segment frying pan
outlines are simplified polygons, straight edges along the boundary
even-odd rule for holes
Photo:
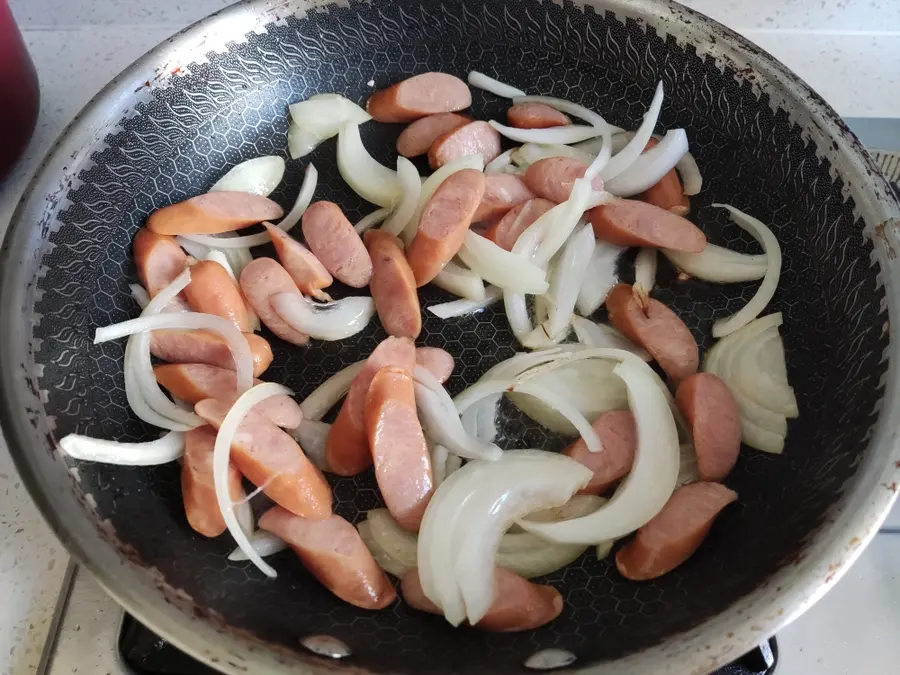
[[[644,0],[548,1],[378,0],[348,3],[250,0],[209,17],[157,47],[109,84],[68,127],[41,167],[14,217],[3,248],[0,334],[3,428],[24,481],[58,536],[130,613],[189,653],[228,673],[527,673],[535,653],[561,648],[575,658],[566,673],[703,673],[736,657],[811,605],[847,568],[875,532],[894,499],[900,468],[897,444],[897,347],[889,326],[898,309],[898,204],[867,154],[831,108],[774,59],[720,25],[677,4]],[[714,199],[732,204],[773,225],[785,255],[781,284],[768,310],[783,312],[789,374],[801,406],[781,457],[745,449],[728,483],[741,499],[722,516],[705,546],[686,564],[655,582],[630,583],[589,553],[546,580],[564,593],[567,607],[558,620],[535,632],[507,635],[452,629],[440,618],[418,613],[399,603],[382,612],[363,612],[340,602],[314,581],[287,551],[272,559],[280,577],[269,581],[247,563],[228,563],[228,537],[208,541],[192,533],[182,513],[177,465],[132,468],[66,461],[56,448],[59,437],[74,432],[121,440],[149,440],[155,433],[131,415],[124,397],[121,344],[92,345],[94,328],[136,315],[127,284],[135,278],[129,242],[151,210],[204,191],[229,167],[252,156],[286,153],[287,104],[319,92],[340,92],[360,102],[375,88],[428,69],[463,75],[473,67],[532,92],[570,98],[601,112],[613,123],[634,129],[660,79],[668,92],[660,126],[686,128],[705,180],[693,216],[713,242],[748,251],[750,242],[709,205]],[[445,347],[456,356],[458,367],[448,387],[455,394],[516,348],[501,312],[488,311],[472,319],[440,321],[428,313],[420,343]],[[327,376],[369,353],[384,334],[376,322],[352,340],[294,348],[272,338],[276,358],[267,378],[285,383],[303,397]],[[756,283],[721,286],[681,280],[663,270],[656,296],[682,315],[705,351],[713,318],[732,312],[755,293]],[[338,179],[332,141],[311,156],[323,178],[316,196],[343,204],[351,220],[370,210]],[[380,503],[371,474],[333,481],[337,512],[355,522]],[[563,443],[504,406],[501,411],[504,446],[557,448]],[[393,165],[396,127],[369,124],[363,140],[381,162]],[[476,90],[473,108],[478,117],[502,118],[506,103]],[[286,182],[273,198],[288,206],[299,188],[302,162],[290,162]],[[448,299],[441,291],[426,289],[424,304]]]

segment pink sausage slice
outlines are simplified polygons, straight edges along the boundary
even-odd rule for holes
[[[570,157],[555,156],[541,159],[528,166],[523,181],[534,194],[556,203],[561,203],[568,200],[576,180],[584,177],[589,165]],[[592,185],[595,190],[603,190],[603,181],[598,177],[592,181]]]
[[[225,268],[217,262],[207,260],[195,263],[191,268],[191,281],[183,292],[192,311],[219,316],[231,322],[244,333],[251,332],[251,325],[248,311],[240,290]]]
[[[173,235],[196,234],[213,234],[234,231],[253,224],[282,217],[283,211],[279,205],[268,198],[247,193],[222,191],[203,194],[155,211],[147,220],[146,227],[151,231],[161,234]]]
[[[455,362],[453,356],[445,350],[440,348],[424,346],[416,348],[416,365],[423,367],[436,377],[442,384],[446,382],[452,374],[455,366]]]
[[[398,154],[411,158],[425,154],[436,139],[440,136],[455,130],[473,121],[469,116],[448,112],[428,116],[414,121],[402,131],[398,138],[396,146]]]
[[[344,215],[339,206],[331,202],[319,201],[309,206],[302,217],[302,231],[310,249],[322,264],[335,278],[352,287],[359,288],[365,287],[369,283],[372,273],[372,261],[359,235]]]
[[[570,125],[571,121],[565,114],[543,103],[530,102],[514,104],[507,112],[507,119],[510,126],[526,129],[539,129]]]
[[[188,523],[198,533],[207,537],[217,537],[225,531],[226,525],[219,508],[214,484],[213,461],[213,450],[217,433],[210,426],[202,426],[185,433],[185,446],[181,474],[181,481],[183,500]],[[231,463],[228,469],[228,480],[229,494],[233,502],[244,498],[240,471]]]
[[[175,279],[187,266],[187,256],[173,237],[156,233],[142,227],[136,233],[133,243],[133,253],[139,279],[151,298],[155,296]]]
[[[375,120],[381,122],[409,122],[433,114],[459,111],[471,106],[471,93],[466,83],[457,77],[445,73],[431,72],[414,76],[383,90],[378,91],[367,100],[366,109]]]
[[[674,167],[657,183],[635,197],[638,200],[646,202],[680,216],[686,216],[690,210],[690,201],[688,196],[684,195],[682,183]],[[645,152],[659,143],[652,137],[645,147]]]
[[[699,547],[707,535],[714,520],[723,508],[737,499],[737,493],[720,484],[707,482],[690,484],[677,489],[661,511],[638,531],[636,538],[616,553],[616,564],[619,572],[628,579],[638,581],[655,579],[669,572],[687,560]]]
[[[385,573],[380,569],[354,527],[348,522],[336,514],[322,520],[312,520],[300,517],[278,507],[273,507],[259,519],[259,527],[274,534],[288,543],[306,568],[327,588],[338,597],[354,606],[372,610],[385,608],[396,599],[396,591]]]
[[[740,413],[734,398],[725,382],[711,373],[698,373],[685,378],[676,389],[676,403],[690,425],[699,476],[704,481],[722,481],[735,465],[739,455],[741,440]]]
[[[280,262],[301,292],[320,300],[329,301],[330,297],[321,291],[334,283],[331,275],[318,259],[303,245],[281,229],[268,223],[263,223],[270,235]]]
[[[485,177],[482,172],[472,169],[465,169],[452,174],[440,184],[424,207],[417,232],[407,251],[407,258],[419,288],[430,282],[456,254],[462,246],[473,216],[482,198],[485,188]]]
[[[407,261],[399,239],[385,232],[378,230],[370,230],[365,233],[364,238],[373,266],[373,272],[369,287],[379,318],[388,335],[415,339],[421,331],[422,325],[421,312],[414,275]]]
[[[302,346],[308,343],[309,337],[293,328],[284,321],[271,305],[271,298],[282,293],[294,293],[299,294],[299,290],[289,274],[279,263],[270,258],[257,258],[244,267],[240,277],[240,287],[246,299],[263,324],[280,338],[295,345]]]
[[[466,156],[481,154],[486,164],[501,154],[501,138],[499,133],[485,121],[476,121],[444,134],[435,139],[428,152],[429,164],[432,169],[436,169],[451,161]]]
[[[201,363],[231,370],[235,369],[233,357],[224,339],[218,334],[200,330],[158,330],[151,333],[150,352],[156,358],[173,363]],[[268,368],[273,359],[273,353],[269,344],[264,338],[252,333],[244,334],[250,348],[253,360],[253,373],[257,378]]]
[[[623,246],[655,247],[687,252],[699,252],[706,248],[707,242],[705,235],[693,223],[674,213],[645,202],[626,199],[619,199],[611,204],[595,207],[587,213],[597,238],[606,241]]]
[[[479,222],[497,219],[503,216],[513,208],[533,198],[533,194],[519,176],[508,174],[491,174],[485,176],[485,188],[483,197],[473,217],[473,222]]]
[[[578,494],[600,495],[607,491],[612,485],[631,471],[637,446],[637,433],[635,421],[631,412],[618,410],[601,414],[591,425],[599,436],[603,445],[603,451],[594,453],[589,451],[583,439],[579,439],[564,450],[564,454],[583,464],[594,472],[592,478]]]
[[[556,205],[552,202],[542,198],[531,199],[509,211],[506,215],[486,231],[485,236],[505,250],[511,251],[520,235],[539,218]]]

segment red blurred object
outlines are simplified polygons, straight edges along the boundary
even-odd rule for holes
[[[30,140],[37,119],[39,107],[39,92],[37,75],[33,64],[6,0],[0,0],[0,182],[4,179]]]

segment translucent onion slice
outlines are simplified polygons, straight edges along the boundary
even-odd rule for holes
[[[579,343],[593,347],[620,349],[631,352],[645,361],[652,361],[651,357],[644,349],[636,345],[620,332],[611,326],[604,324],[599,324],[579,316],[574,316],[571,321]]]
[[[292,395],[291,391],[282,385],[271,383],[262,383],[246,391],[236,400],[223,420],[216,437],[213,454],[213,476],[218,505],[228,530],[238,546],[257,567],[267,576],[273,578],[277,576],[276,571],[262,559],[252,546],[247,536],[241,528],[234,511],[230,495],[228,481],[228,472],[231,446],[240,424],[248,412],[259,403],[273,396],[280,395]]]
[[[404,230],[402,238],[407,245],[411,242],[415,235],[426,204],[440,184],[448,177],[454,173],[466,169],[474,169],[482,172],[485,167],[483,155],[477,155],[468,155],[451,161],[441,167],[432,174],[423,182],[418,206],[415,213]]]
[[[370,120],[371,116],[360,106],[341,95],[331,93],[315,95],[306,100],[289,105],[289,110],[292,120],[297,127],[317,136],[323,140],[330,138],[338,134],[346,123],[360,125]]]
[[[505,289],[521,293],[541,294],[547,291],[548,287],[544,270],[528,260],[504,249],[488,239],[470,230],[466,234],[465,242],[459,252],[459,257],[471,270],[490,283]]]
[[[242,531],[249,537],[253,535],[255,528],[254,515],[249,500],[253,496],[262,491],[258,488],[243,500],[235,503],[234,508],[235,516]]]
[[[626,146],[619,152],[612,157],[601,172],[600,175],[604,182],[608,183],[628,169],[642,154],[647,143],[651,137],[662,107],[664,95],[662,81],[657,87],[651,103],[640,126]]]
[[[609,291],[618,283],[617,263],[625,248],[608,242],[598,241],[585,271],[583,282],[580,289],[576,303],[576,309],[583,316],[590,316],[603,304]]]
[[[418,171],[413,163],[405,157],[399,156],[397,162],[397,175],[400,186],[401,194],[400,202],[384,223],[382,229],[395,236],[399,236],[406,228],[417,210],[422,190],[422,181]]]
[[[275,535],[265,530],[257,530],[250,535],[249,540],[252,549],[261,557],[266,557],[277,553],[288,548],[288,544]],[[249,560],[247,554],[239,547],[233,550],[228,556],[228,560],[237,562]]]
[[[550,261],[564,245],[572,233],[581,221],[584,214],[594,193],[590,182],[584,179],[578,179],[574,183],[569,199],[561,204],[562,212],[558,217],[541,224],[543,235],[534,254],[534,261],[537,265],[544,266],[548,265]],[[536,225],[557,207],[553,208],[534,222],[530,228]],[[552,228],[548,226],[548,222],[554,223]]]
[[[370,526],[373,538],[379,547],[388,555],[407,568],[417,567],[417,536],[402,529],[385,507],[368,511],[366,519]]]
[[[135,302],[140,308],[142,310],[146,308],[150,301],[150,297],[146,290],[139,284],[129,284],[130,293]]]
[[[291,158],[295,160],[306,156],[314,151],[325,139],[310,130],[300,127],[292,120],[289,125],[288,134],[288,151]]]
[[[699,279],[715,283],[733,283],[758,280],[764,277],[768,267],[766,255],[743,254],[712,244],[707,244],[706,248],[698,253],[688,253],[662,249],[663,254],[678,268],[688,274]]]
[[[689,151],[679,161],[675,167],[678,172],[682,181],[683,187],[683,193],[688,196],[692,196],[698,194],[702,188],[703,179],[695,159]]]
[[[434,485],[436,487],[446,479],[446,462],[450,454],[444,446],[426,439],[429,449],[433,475]]]
[[[511,330],[518,341],[524,344],[532,334],[534,327],[528,312],[525,294],[505,289],[503,295],[504,305],[507,321]],[[528,261],[533,260],[538,245],[544,233],[544,227],[555,224],[555,219],[564,213],[564,209],[555,206],[538,219],[519,236],[512,248],[512,253]],[[553,214],[550,220],[545,220],[549,214]]]
[[[582,141],[601,135],[602,131],[598,127],[583,125],[569,125],[556,127],[535,129],[522,129],[501,124],[493,119],[488,123],[503,136],[520,143],[559,144],[570,144]]]
[[[362,368],[366,361],[360,361],[346,367],[330,377],[322,383],[299,404],[305,420],[320,421],[348,392],[353,380]]]
[[[646,293],[650,293],[655,285],[657,266],[657,251],[653,248],[641,248],[638,253],[635,260],[635,283],[641,285]]]
[[[431,306],[426,309],[436,316],[444,320],[463,316],[467,316],[481,311],[497,302],[501,299],[503,294],[502,289],[495,286],[489,286],[485,291],[485,298],[479,301],[466,299],[461,299]]]
[[[487,91],[497,96],[511,99],[517,97],[525,96],[525,92],[519,89],[488,76],[483,73],[476,71],[470,71],[467,80],[471,86]]]
[[[357,524],[356,527],[364,543],[369,550],[379,567],[390,574],[398,578],[402,578],[411,568],[406,567],[388,555],[381,548],[375,540],[372,534],[371,524],[366,520]]]
[[[593,253],[596,241],[590,224],[585,224],[575,231],[563,248],[558,261],[553,267],[549,294],[554,300],[547,320],[544,324],[544,332],[551,337],[562,333],[568,326],[574,312],[575,306],[584,275]]]
[[[517,523],[524,529],[548,540],[563,543],[597,544],[606,540],[619,538],[641,527],[660,511],[674,491],[680,465],[680,454],[676,424],[665,397],[656,382],[641,368],[632,363],[623,362],[617,365],[614,372],[622,378],[628,389],[629,403],[637,424],[638,442],[633,468],[609,502],[588,516],[551,524],[521,520]]]
[[[288,431],[301,447],[309,459],[322,471],[330,471],[326,459],[325,446],[328,435],[331,429],[331,425],[317,420],[303,419],[299,427]]]
[[[482,278],[475,272],[450,260],[432,282],[440,288],[459,297],[476,302],[480,302],[486,299],[486,290]]]
[[[486,165],[484,169],[484,174],[506,173],[510,167],[512,155],[517,148],[512,148],[502,153]]]
[[[572,158],[590,165],[596,157],[572,146],[556,144],[543,144],[527,143],[513,150],[510,159],[515,164],[520,168],[526,168],[531,164],[545,158],[560,156]]]
[[[585,442],[589,452],[600,452],[604,450],[601,439],[590,423],[575,405],[566,397],[558,394],[532,380],[528,382],[516,385],[513,391],[517,393],[528,395],[548,405],[569,421],[578,432]]]
[[[210,188],[208,192],[225,191],[245,192],[266,197],[270,195],[282,180],[285,170],[285,163],[283,157],[273,156],[262,156],[242,162],[231,169]]]
[[[454,404],[459,414],[463,415],[469,407],[490,394],[503,393],[514,383],[517,376],[535,367],[554,362],[565,356],[559,348],[553,348],[532,353],[521,353],[497,364],[486,372],[477,382],[456,396],[454,400]]]
[[[376,161],[365,148],[360,137],[359,124],[346,123],[338,135],[337,161],[339,171],[343,179],[360,197],[379,206],[392,208],[400,199],[401,187],[396,173]]]
[[[368,230],[381,224],[391,213],[391,209],[384,207],[371,212],[358,221],[354,226],[355,231],[361,235]]]
[[[588,168],[585,173],[584,178],[589,181],[593,181],[595,177],[599,176],[608,163],[611,158],[612,152],[612,135],[609,125],[604,121],[602,127],[602,134],[601,138],[602,144],[599,149],[595,158],[590,163]]]
[[[103,440],[76,434],[69,434],[59,441],[59,449],[73,459],[129,466],[151,466],[170,462],[182,457],[184,448],[184,433],[172,431],[156,440],[142,443],[126,443]]]
[[[627,197],[636,195],[648,189],[660,181],[677,163],[688,151],[688,141],[686,133],[682,128],[668,131],[662,141],[652,148],[643,153],[624,171],[615,178],[605,182],[604,189],[613,194],[622,197]]]
[[[502,395],[497,393],[485,397],[467,409],[460,416],[461,422],[467,433],[488,443],[493,442],[496,438],[498,431],[496,420],[497,407]],[[531,400],[528,396],[522,398]]]
[[[717,320],[713,325],[712,331],[713,337],[720,338],[732,333],[759,316],[771,300],[776,290],[780,277],[782,258],[780,246],[774,234],[765,224],[729,205],[713,203],[714,207],[728,209],[733,221],[758,240],[767,257],[768,269],[761,285],[752,299],[736,313],[729,317]]]
[[[298,293],[280,293],[270,299],[271,305],[283,320],[297,331],[304,333],[315,339],[334,341],[350,337],[360,332],[368,325],[375,313],[374,301],[368,296],[350,296],[336,301],[325,303],[314,303]]]

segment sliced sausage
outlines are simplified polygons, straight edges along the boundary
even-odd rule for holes
[[[637,581],[654,579],[667,573],[686,561],[699,547],[707,535],[714,520],[724,507],[737,499],[737,493],[718,483],[703,482],[686,485],[675,491],[661,511],[638,531],[636,537],[616,553],[616,564],[619,571],[626,578]]]
[[[215,315],[230,321],[242,332],[251,332],[250,318],[240,290],[237,285],[222,265],[216,262],[208,260],[198,262],[191,267],[191,283],[183,290],[191,309],[197,312]]]
[[[629,199],[617,199],[613,203],[596,207],[587,212],[597,238],[606,241],[623,246],[655,247],[687,252],[700,252],[707,246],[707,240],[702,231],[689,221],[671,212],[648,203]]]
[[[482,172],[472,169],[464,169],[451,175],[439,185],[424,207],[416,235],[407,250],[407,257],[418,287],[430,282],[456,254],[462,246],[473,216],[483,195],[485,187],[485,177]]]
[[[298,556],[305,567],[327,588],[338,597],[352,605],[366,609],[382,609],[396,600],[396,592],[389,579],[377,564],[355,528],[343,518],[335,514],[326,519],[312,520],[295,515],[282,508],[274,507],[262,515],[259,521],[259,527],[274,534],[286,542]]]
[[[383,90],[374,93],[367,101],[366,109],[375,120],[381,122],[410,122],[428,115],[458,111],[471,106],[471,93],[466,83],[457,77],[444,73],[430,72],[411,77]]]
[[[501,218],[513,208],[535,197],[519,176],[499,173],[485,176],[485,190],[481,201],[473,217],[473,222],[479,222]]]
[[[423,367],[438,379],[441,384],[445,383],[452,374],[455,366],[454,357],[442,348],[424,346],[416,348],[416,365]]]
[[[637,432],[634,417],[630,411],[615,410],[601,414],[591,425],[602,440],[603,450],[599,452],[590,452],[584,440],[580,438],[564,450],[564,454],[576,460],[593,471],[592,479],[578,494],[601,495],[615,483],[631,471],[637,446]]]
[[[191,404],[211,397],[232,405],[238,397],[236,386],[236,375],[234,371],[204,364],[167,364],[155,366],[153,370],[158,383],[169,391],[173,396]],[[293,429],[299,426],[303,418],[301,408],[289,395],[278,395],[265,399],[254,407],[255,411],[263,415],[279,427]],[[261,384],[260,380],[255,380],[254,384]]]
[[[676,385],[689,376],[697,372],[699,361],[698,346],[690,331],[681,319],[672,310],[662,303],[645,295],[642,300],[634,288],[626,284],[618,284],[607,294],[606,303],[610,321],[629,338],[646,349]]]
[[[683,193],[683,186],[674,167],[657,183],[635,197],[635,199],[646,202],[680,216],[686,216],[690,210],[690,202],[688,196]],[[657,145],[658,141],[652,137],[645,147],[645,151]]]
[[[522,233],[539,218],[556,205],[552,202],[542,198],[535,198],[517,206],[510,211],[484,233],[486,237],[505,250],[510,251]]]
[[[570,125],[571,121],[565,114],[545,104],[536,102],[514,104],[507,112],[507,119],[510,126],[525,129],[539,129]]]
[[[147,220],[146,227],[153,232],[170,235],[199,234],[213,234],[233,231],[261,222],[280,218],[283,214],[282,208],[275,202],[265,197],[243,192],[220,191],[203,194],[155,211]]]
[[[136,233],[133,243],[133,253],[138,276],[142,285],[151,297],[154,297],[184,271],[188,265],[187,256],[173,237],[156,233],[142,227]]]
[[[365,418],[369,446],[372,454],[377,482],[387,507],[398,524],[408,531],[417,532],[426,508],[434,491],[434,481],[429,452],[421,426],[417,417],[413,379],[410,371],[392,365],[378,371],[368,389],[365,407]]]
[[[219,334],[201,330],[158,330],[151,333],[150,350],[152,355],[164,361],[172,363],[199,363],[211,365],[230,370],[235,370],[234,360],[228,345]],[[268,368],[273,359],[273,353],[269,344],[264,338],[252,333],[244,334],[250,348],[253,361],[253,373],[257,378]]]
[[[538,196],[556,203],[562,203],[570,197],[572,189],[576,180],[583,178],[589,166],[585,163],[573,158],[560,156],[554,156],[541,159],[529,165],[524,176],[524,182],[533,193]],[[603,189],[603,182],[601,178],[597,177],[592,180],[592,187],[598,191]]]
[[[334,283],[331,275],[318,259],[302,244],[281,229],[268,223],[263,223],[270,235],[280,262],[301,292],[320,300],[329,301],[330,297],[321,291]]]
[[[332,275],[343,283],[356,288],[363,288],[369,283],[372,273],[372,261],[359,235],[345,216],[339,206],[331,202],[319,201],[309,206],[302,216],[302,231],[310,249]]]
[[[481,154],[486,164],[501,154],[501,138],[499,133],[485,121],[474,121],[453,131],[443,134],[436,139],[429,149],[428,154],[429,164],[432,169],[436,169],[451,161],[463,157]]]
[[[331,470],[338,475],[349,476],[358,474],[372,464],[372,455],[369,448],[365,417],[366,396],[370,385],[377,372],[382,368],[389,366],[395,366],[411,372],[415,364],[415,348],[413,342],[407,338],[389,337],[378,345],[354,379],[326,440],[326,461]]]
[[[710,373],[697,373],[683,380],[676,390],[676,403],[690,425],[699,476],[703,481],[720,481],[725,478],[734,466],[738,458],[741,441],[740,413],[734,398],[727,385],[718,377]]]
[[[216,432],[208,425],[185,432],[185,443],[181,474],[181,481],[183,501],[188,522],[192,529],[205,537],[217,537],[226,530],[226,524],[219,508],[214,484],[213,453],[216,436]],[[230,498],[236,502],[244,498],[241,474],[233,463],[228,466],[228,485]]]
[[[293,438],[256,411],[251,410],[241,421],[231,446],[231,460],[245,477],[262,490],[273,501],[293,513],[308,518],[319,519],[328,518],[331,514],[332,496],[330,487],[321,472],[313,465]],[[195,413],[218,430],[230,408],[229,404],[213,399],[206,399],[195,404]]]
[[[410,158],[425,154],[436,139],[440,136],[455,130],[471,122],[471,117],[455,113],[448,112],[431,115],[414,121],[402,131],[398,138],[396,145],[397,152],[401,155]]]
[[[293,328],[284,321],[271,305],[271,298],[282,293],[299,293],[297,286],[284,267],[271,258],[256,258],[243,268],[240,278],[240,287],[246,299],[262,323],[278,337],[293,344],[301,346],[308,343],[310,337]]]
[[[369,287],[379,318],[386,332],[391,336],[417,338],[422,329],[422,319],[415,278],[404,253],[399,239],[385,232],[378,230],[370,230],[365,233],[365,243],[372,261],[373,271]]]
[[[477,628],[494,632],[515,632],[535,629],[557,618],[563,609],[563,599],[559,592],[551,586],[533,583],[505,568],[496,566],[494,576],[494,600],[486,615],[476,624]],[[405,574],[401,582],[401,592],[404,600],[412,607],[421,611],[437,614],[442,614],[441,610],[426,597],[422,588],[417,569],[413,568]]]

